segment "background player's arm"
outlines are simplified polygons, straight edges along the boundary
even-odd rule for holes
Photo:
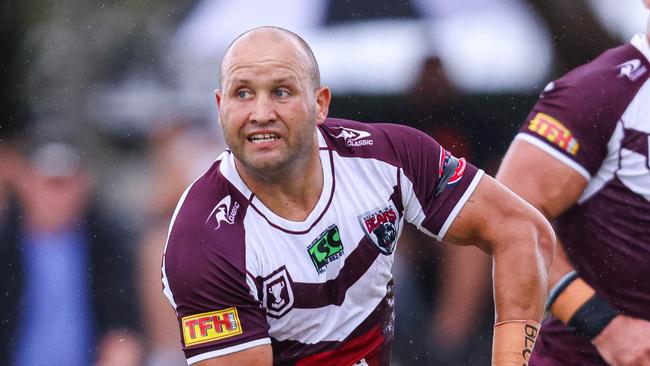
[[[228,366],[232,365],[243,366],[271,366],[273,362],[273,358],[271,345],[270,344],[254,347],[241,351],[218,357],[199,362],[194,365],[198,366]]]
[[[542,315],[547,292],[547,276],[555,244],[555,238],[550,225],[538,211],[490,177],[485,175],[468,201],[463,207],[445,236],[444,241],[460,245],[476,245],[493,256],[494,292],[497,324],[507,322],[502,328],[495,327],[495,339],[493,345],[493,365],[516,365],[526,364],[537,334],[536,328]],[[531,341],[525,345],[526,336],[530,337]],[[535,329],[530,328],[534,323]]]
[[[506,155],[497,175],[497,180],[537,208],[550,220],[554,219],[576,203],[588,183],[581,174],[537,147],[522,140],[518,139],[513,142]],[[650,365],[650,345],[647,340],[650,333],[650,322],[620,315],[614,318],[592,341],[603,358],[611,365]],[[568,259],[559,241],[549,276],[549,288],[553,288],[565,275],[574,270]]]

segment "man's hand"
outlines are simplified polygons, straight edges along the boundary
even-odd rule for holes
[[[603,359],[610,365],[615,366],[650,366],[650,322],[641,319],[620,315],[612,320],[603,330],[599,335],[595,337],[592,341]]]

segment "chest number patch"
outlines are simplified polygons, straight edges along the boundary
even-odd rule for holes
[[[183,335],[186,346],[191,346],[234,336],[242,333],[242,329],[237,310],[236,308],[232,307],[223,310],[210,312],[183,317],[182,321]]]
[[[339,258],[343,255],[344,251],[340,236],[339,228],[334,224],[329,227],[322,233],[309,245],[308,250],[309,255],[316,269],[319,274],[324,273],[327,264]]]

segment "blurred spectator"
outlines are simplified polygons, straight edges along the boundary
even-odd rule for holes
[[[148,351],[145,364],[149,366],[161,366],[186,365],[186,360],[180,348],[180,341],[176,317],[161,289],[161,259],[166,239],[169,222],[179,197],[188,185],[212,164],[224,146],[213,134],[199,128],[189,129],[186,124],[179,122],[157,123],[158,127],[152,134],[149,141],[148,152],[151,168],[150,181],[150,190],[147,195],[147,223],[139,249],[139,290],[143,315],[143,322]]]
[[[3,297],[3,331],[7,332],[0,343],[0,363],[10,365],[120,365],[139,365],[140,351],[135,333],[138,321],[135,293],[132,288],[131,259],[126,247],[128,243],[116,226],[102,216],[91,200],[93,183],[92,175],[84,168],[79,153],[70,145],[59,142],[49,142],[38,146],[32,152],[22,173],[14,179],[17,201],[8,208],[2,238],[1,267],[10,269],[10,273],[0,279],[0,286]]]

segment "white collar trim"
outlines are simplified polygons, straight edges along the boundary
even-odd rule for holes
[[[648,39],[648,36],[644,33],[638,33],[632,38],[631,43],[634,47],[638,49],[646,58],[650,63],[650,43]]]

